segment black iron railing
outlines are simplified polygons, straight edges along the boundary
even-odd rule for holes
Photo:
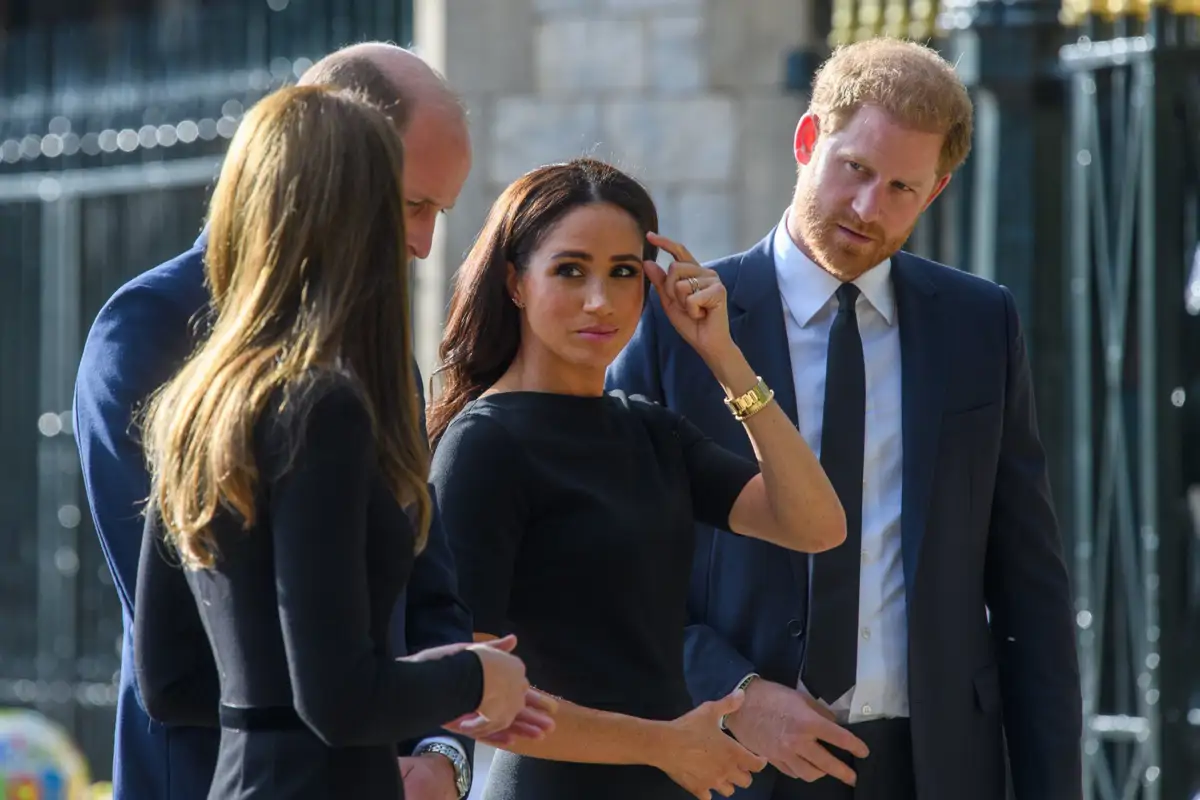
[[[360,40],[411,40],[411,3],[406,0],[233,0],[204,8],[183,6],[165,15],[29,30],[0,38],[0,352],[0,574],[0,704],[36,707],[64,724],[81,745],[98,779],[110,770],[115,674],[119,667],[120,607],[87,510],[71,428],[72,385],[83,338],[102,303],[128,278],[189,247],[202,226],[205,201],[221,155],[244,109],[272,88],[294,80],[314,59],[339,46]]]

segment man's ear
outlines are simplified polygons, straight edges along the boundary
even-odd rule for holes
[[[796,161],[801,167],[810,163],[814,155],[817,142],[820,132],[820,122],[814,113],[808,112],[802,116],[797,125],[794,141],[794,154]]]
[[[941,177],[935,185],[930,195],[925,204],[924,208],[927,209],[932,203],[942,192],[946,187],[950,181],[952,176],[950,173]]]

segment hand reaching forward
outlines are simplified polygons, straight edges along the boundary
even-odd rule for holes
[[[668,319],[679,333],[707,363],[729,350],[733,345],[729,329],[726,290],[715,271],[701,267],[686,247],[656,233],[647,233],[647,240],[676,259],[665,272],[655,261],[644,261],[644,269],[659,296]]]
[[[484,705],[471,714],[464,715],[445,724],[445,729],[499,748],[511,744],[518,739],[542,739],[554,729],[554,715],[558,710],[558,700],[529,686],[527,680],[523,706],[509,725],[501,728],[485,723]],[[487,679],[488,661],[479,653],[479,648],[488,648],[509,654],[518,644],[515,636],[507,636],[502,639],[495,639],[479,644],[461,642],[429,648],[403,658],[402,661],[431,661],[453,655],[464,650],[473,650],[484,664],[484,699],[487,700]],[[521,665],[521,676],[524,681],[524,662],[512,655],[508,656]]]
[[[826,749],[820,742],[825,742],[840,748],[860,758],[866,758],[869,753],[867,746],[859,739],[835,722],[832,714],[815,700],[797,690],[758,678],[745,689],[746,700],[740,709],[728,717],[726,724],[737,740],[754,752],[764,757],[784,775],[811,782],[827,774],[851,786],[855,786],[856,774],[852,769]]]
[[[495,745],[508,744],[518,737],[541,739],[554,728],[553,715],[557,709],[557,700],[532,688],[527,681],[523,661],[511,654],[516,645],[516,636],[507,636],[501,639],[475,644],[463,642],[427,649],[403,659],[409,661],[428,661],[446,657],[468,649],[480,658],[484,673],[484,695],[479,708],[474,712],[447,723],[444,727],[453,732]]]
[[[542,740],[555,729],[554,715],[558,709],[557,699],[534,688],[529,688],[526,693],[525,706],[517,715],[512,725],[489,735],[475,737],[480,741],[491,746],[503,748],[519,739]]]

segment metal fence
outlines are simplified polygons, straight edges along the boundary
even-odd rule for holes
[[[66,725],[82,747],[98,780],[109,775],[121,628],[120,606],[88,514],[71,427],[73,381],[84,336],[101,305],[126,279],[187,248],[201,230],[206,198],[226,143],[244,109],[274,87],[295,79],[313,59],[346,43],[369,39],[409,42],[411,35],[411,2],[394,0],[272,0],[204,7],[180,5],[161,15],[20,32],[6,37],[0,55],[0,549],[6,555],[0,562],[0,705],[33,706]]]
[[[1070,383],[1076,597],[1083,677],[1088,791],[1097,798],[1171,798],[1196,789],[1195,777],[1182,780],[1197,756],[1196,690],[1200,687],[1196,569],[1200,555],[1187,498],[1200,478],[1185,468],[1184,457],[1200,443],[1185,437],[1200,398],[1187,396],[1200,374],[1195,358],[1186,361],[1185,340],[1195,338],[1197,320],[1186,311],[1184,289],[1196,249],[1200,174],[1197,170],[1200,52],[1197,17],[1160,6],[1113,15],[1088,14],[1079,19],[1087,36],[1061,52],[1071,98],[1069,261]]]

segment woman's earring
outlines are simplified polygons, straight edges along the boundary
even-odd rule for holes
[[[512,301],[516,307],[520,308],[524,308],[524,307],[523,303],[519,301],[516,297],[511,297]]]

